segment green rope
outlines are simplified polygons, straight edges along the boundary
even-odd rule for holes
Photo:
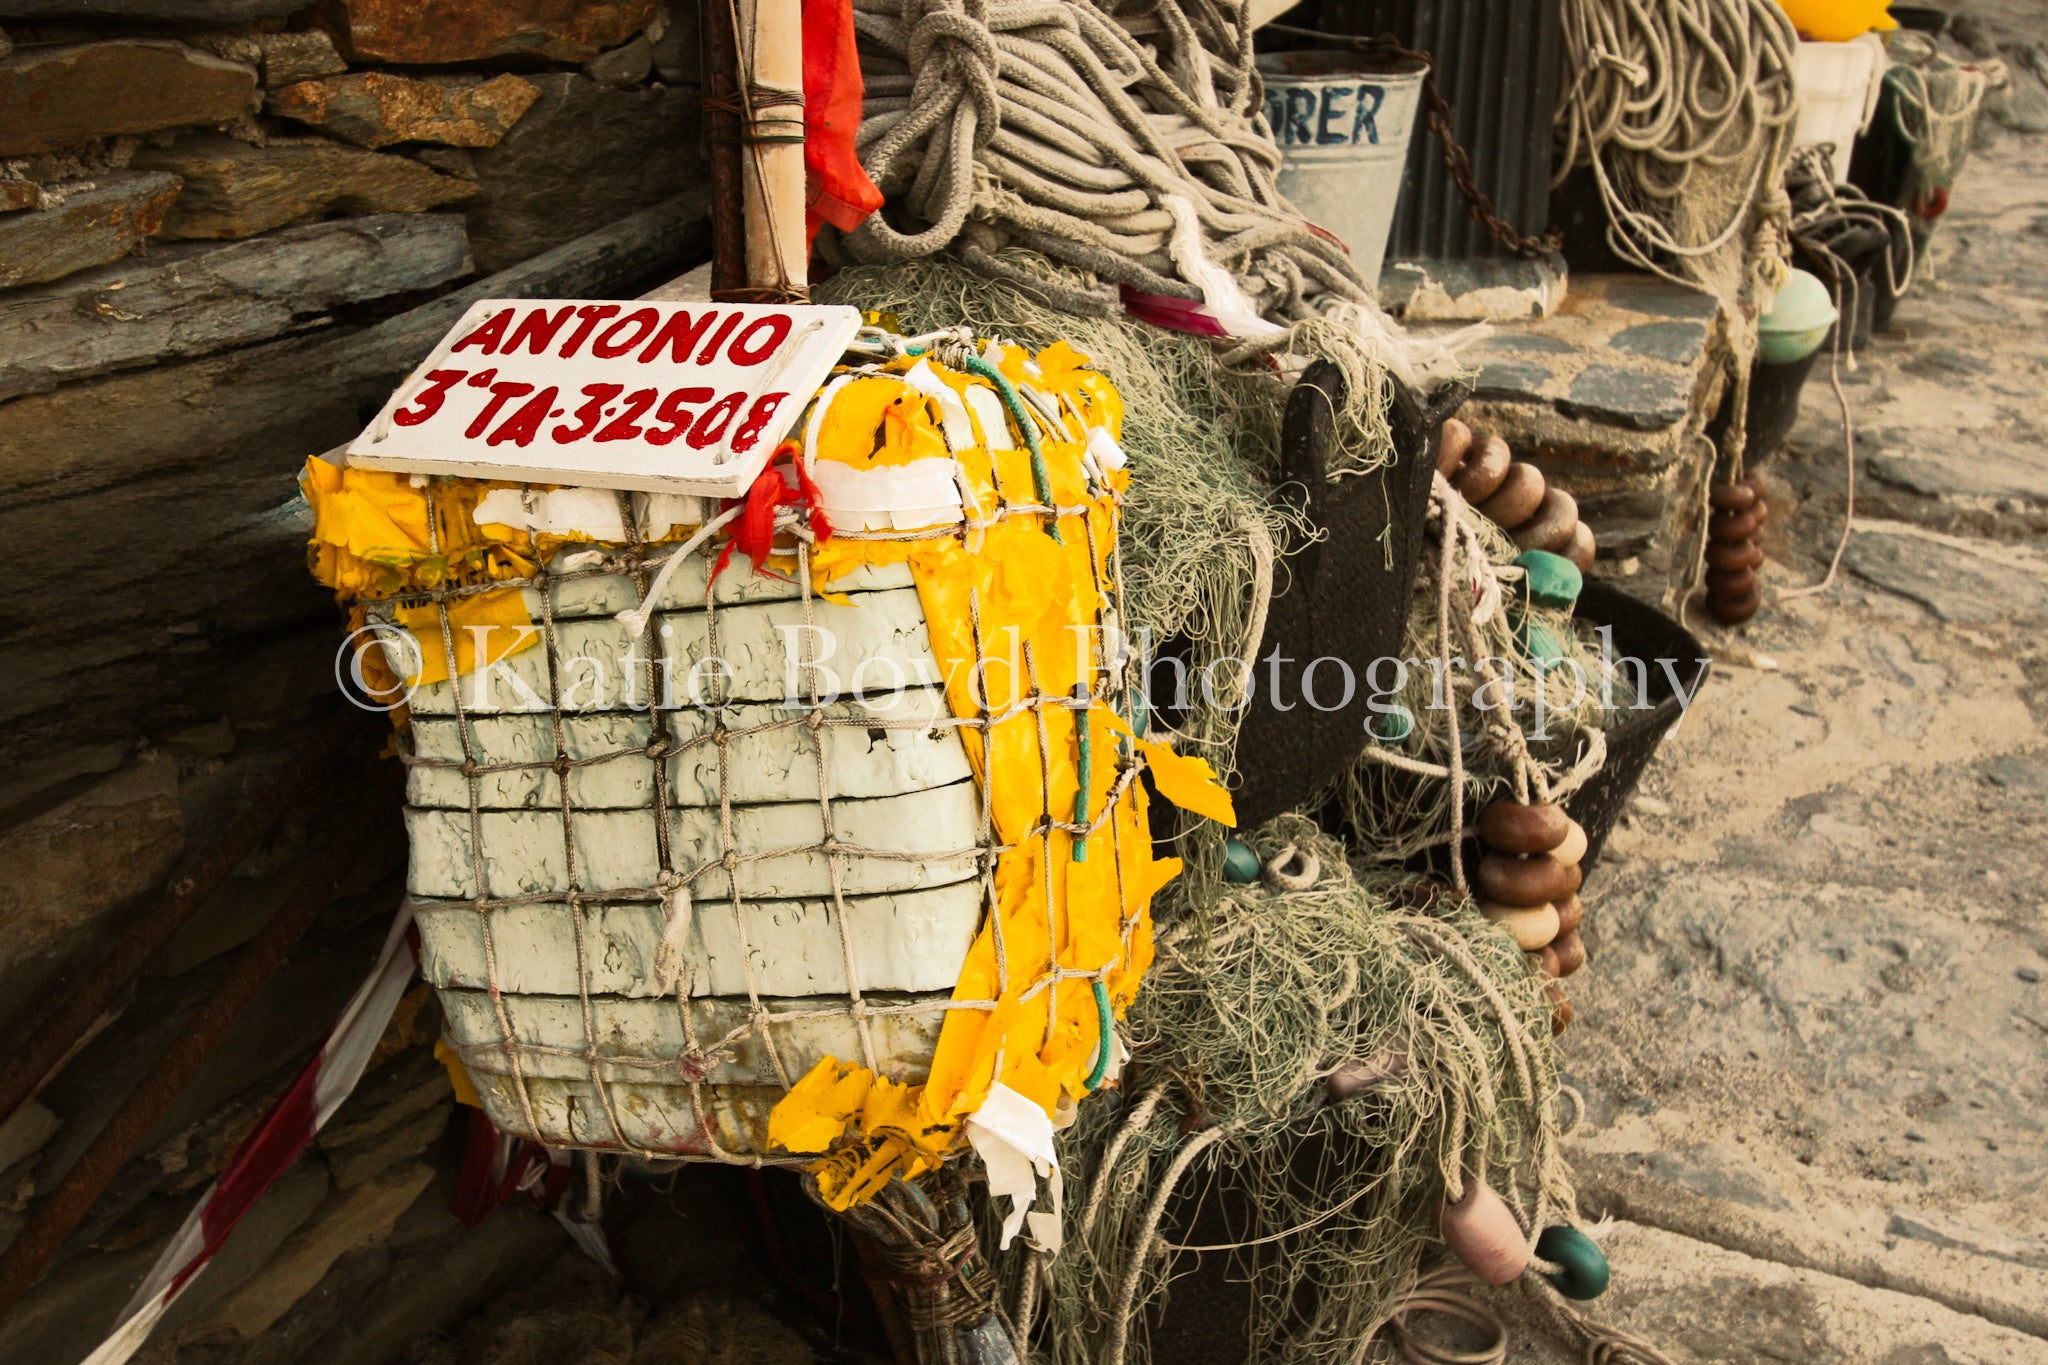
[[[1047,469],[1034,422],[1027,413],[1022,400],[1006,376],[997,368],[978,355],[968,351],[964,358],[966,371],[989,381],[996,389],[1006,409],[1014,421],[1029,453],[1036,495],[1041,503],[1050,508],[1055,506]],[[1056,543],[1064,543],[1057,524],[1057,512],[1048,512],[1044,528]]]
[[[1112,1019],[1110,1001],[1105,982],[1099,976],[1092,983],[1098,1013],[1099,1031],[1098,1052],[1092,1069],[1085,1082],[1085,1088],[1091,1093],[1100,1087],[1106,1075],[1110,1062],[1112,1033]]]

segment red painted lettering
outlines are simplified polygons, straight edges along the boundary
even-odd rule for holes
[[[450,352],[457,352],[474,346],[482,349],[485,354],[494,354],[516,310],[504,309],[493,315],[452,347]]]
[[[468,373],[463,370],[435,370],[426,375],[428,383],[414,396],[411,406],[393,411],[393,421],[402,426],[414,426],[426,421],[442,407],[449,389]]]
[[[693,415],[688,406],[709,401],[715,395],[711,387],[695,386],[674,390],[664,399],[656,413],[656,418],[663,426],[648,428],[644,438],[651,444],[665,446],[684,434],[690,424]]]
[[[653,387],[630,393],[624,401],[624,409],[619,416],[598,432],[594,439],[598,442],[608,442],[635,439],[643,433],[636,420],[654,403],[659,391]]]
[[[693,314],[688,311],[678,311],[669,318],[638,357],[639,363],[651,363],[667,346],[669,363],[680,364],[688,363],[690,351],[710,323],[718,314],[716,310],[706,310]]]
[[[649,307],[636,310],[619,319],[601,333],[592,344],[592,355],[601,359],[615,358],[633,349],[655,328],[659,320],[659,314],[656,309]],[[620,333],[629,327],[635,328],[630,337],[620,340]]]
[[[603,418],[605,406],[623,392],[623,385],[607,383],[594,383],[582,387],[581,391],[589,400],[575,411],[576,424],[572,426],[566,423],[555,427],[550,434],[555,443],[567,444],[581,439],[590,434]]]
[[[731,446],[733,452],[742,453],[752,448],[759,440],[763,429],[772,418],[788,395],[782,391],[763,395],[757,399],[745,420],[734,435]]]
[[[734,312],[727,315],[697,356],[696,363],[700,365],[709,364],[742,318],[742,314]]]
[[[491,397],[481,411],[465,430],[465,438],[473,440],[482,435],[507,400],[531,393],[534,386],[525,382],[509,381],[491,385]]]
[[[582,305],[575,310],[580,321],[577,328],[571,335],[559,353],[561,358],[569,358],[575,355],[598,322],[617,314],[621,310],[618,304]]]
[[[537,308],[526,314],[504,344],[502,353],[509,354],[515,352],[523,343],[528,347],[528,353],[536,356],[545,354],[558,332],[576,310],[572,304],[563,307],[551,317],[546,308]]]
[[[727,354],[730,361],[738,366],[751,366],[761,363],[787,338],[792,324],[788,314],[776,313],[758,319],[737,336]],[[749,345],[750,339],[765,332],[765,340]]]
[[[687,442],[692,448],[703,449],[721,440],[748,396],[743,392],[734,392],[720,399],[700,415],[688,435]]]
[[[489,435],[488,445],[495,446],[509,441],[521,447],[529,445],[537,435],[541,425],[550,415],[559,391],[555,386],[549,386],[535,394]]]

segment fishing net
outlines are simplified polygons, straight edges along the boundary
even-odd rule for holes
[[[1652,6],[1625,0],[1563,0],[1567,81],[1557,109],[1558,181],[1580,166],[1590,169],[1608,220],[1607,245],[1627,264],[1715,296],[1721,304],[1712,352],[1729,389],[1731,416],[1720,439],[1720,458],[1740,475],[1759,315],[1767,311],[1789,265],[1790,202],[1782,183],[1800,103],[1794,66],[1797,34],[1774,0],[1672,0]],[[1707,478],[1700,477],[1692,522],[1673,562],[1687,566],[1664,598],[1680,611],[1704,570]],[[1688,442],[1710,464],[1710,444],[1700,434],[1708,408],[1696,411]]]
[[[1141,1066],[1125,1110],[1089,1112],[1061,1143],[1070,1183],[1086,1193],[1070,1205],[1066,1245],[1057,1257],[1016,1271],[1021,1279],[1047,1273],[1050,1358],[1061,1365],[1112,1365],[1151,1358],[1141,1318],[1193,1252],[1229,1257],[1229,1279],[1248,1282],[1250,1358],[1265,1361],[1351,1361],[1404,1298],[1435,1235],[1438,1205],[1478,1179],[1497,1187],[1532,1234],[1573,1204],[1548,1107],[1555,1090],[1549,1009],[1514,945],[1456,897],[1435,901],[1420,883],[1354,874],[1340,845],[1301,816],[1284,816],[1248,837],[1259,857],[1301,868],[1288,884],[1204,889],[1192,882],[1170,896],[1182,913],[1161,936],[1158,966],[1128,1024]],[[1196,1241],[1195,1225],[1223,1229],[1220,1240]]]
[[[1413,591],[1401,654],[1403,684],[1377,721],[1373,742],[1334,791],[1358,858],[1395,865],[1454,842],[1464,821],[1494,799],[1561,801],[1599,771],[1605,756],[1604,730],[1638,699],[1628,676],[1588,628],[1574,621],[1570,610],[1529,602],[1516,548],[1505,533],[1439,485],[1430,513],[1433,534]],[[1443,549],[1447,528],[1453,544],[1447,561]]]
[[[1893,96],[1890,110],[1894,128],[1914,153],[1900,197],[1903,203],[1924,210],[1936,193],[1951,187],[1962,170],[1991,78],[1979,65],[1959,62],[1924,34],[1900,31],[1886,45],[1891,61],[1883,77]]]
[[[1356,873],[1342,845],[1300,815],[1241,836],[1275,872],[1260,886],[1225,883],[1220,828],[1182,840],[1186,870],[1154,900],[1163,929],[1153,975],[1125,1021],[1134,1058],[1123,1110],[1087,1105],[1058,1143],[1069,1191],[1057,1256],[1021,1241],[999,1267],[1012,1323],[1032,1325],[1054,1361],[1108,1365],[1149,1358],[1143,1325],[1165,1297],[1201,1201],[1174,1196],[1202,1189],[1226,1212],[1233,1270],[1250,1278],[1253,1309],[1245,1328],[1256,1359],[1349,1362],[1403,1301],[1436,1234],[1437,1207],[1478,1178],[1500,1187],[1531,1233],[1569,1213],[1572,1192],[1555,1148],[1550,1007],[1520,951],[1461,897],[1390,872]],[[1183,639],[1192,668],[1242,659],[1258,641],[1261,592],[1288,567],[1271,552],[1309,531],[1270,490],[1277,475],[1285,377],[1262,365],[1234,364],[1208,340],[1057,311],[1017,282],[931,259],[842,271],[817,296],[895,315],[906,333],[964,323],[1029,345],[1064,336],[1117,386],[1132,416],[1123,433],[1133,475],[1121,522],[1127,627],[1140,644]],[[1512,548],[1460,502],[1450,514],[1462,569],[1498,607],[1472,637],[1527,676],[1526,650],[1508,619]],[[1201,696],[1175,720],[1178,741],[1230,769],[1238,712]],[[1410,791],[1373,853],[1399,842],[1402,821],[1435,832],[1452,797],[1439,784]],[[1436,655],[1435,575],[1424,574],[1407,653]],[[1591,717],[1561,705],[1560,754]],[[1513,782],[1508,764],[1474,759],[1477,772]],[[1333,1102],[1328,1080],[1342,1071],[1347,1098]],[[1468,594],[1456,599],[1462,630],[1474,611]],[[1569,641],[1571,628],[1555,613],[1545,618]]]
[[[848,268],[813,292],[818,301],[847,303],[896,316],[905,331],[918,332],[962,324],[1035,347],[1064,336],[1115,384],[1132,416],[1122,439],[1133,472],[1121,529],[1126,627],[1136,648],[1184,639],[1195,667],[1240,658],[1247,649],[1258,579],[1272,572],[1270,548],[1310,531],[1300,513],[1272,496],[1267,476],[1277,473],[1284,383],[1264,367],[1236,368],[1219,363],[1212,342],[1184,334],[1060,312],[1011,280],[981,275],[955,262],[930,257],[896,266]],[[1238,712],[1204,706],[1179,724],[1180,743],[1193,745],[1223,771],[1233,746]]]

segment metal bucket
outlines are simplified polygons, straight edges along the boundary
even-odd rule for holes
[[[1351,51],[1314,50],[1263,55],[1257,60],[1265,83],[1265,114],[1284,157],[1278,188],[1304,216],[1344,241],[1362,278],[1377,282],[1394,216],[1411,137],[1417,122],[1426,67],[1411,62],[1407,70],[1368,72]]]

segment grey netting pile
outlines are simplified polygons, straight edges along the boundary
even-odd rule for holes
[[[410,888],[423,941],[423,973],[440,990],[450,1036],[494,1123],[553,1147],[751,1163],[812,1160],[769,1150],[767,1113],[796,1080],[829,1055],[901,1083],[921,1083],[948,1010],[994,1008],[996,1001],[952,998],[961,964],[986,914],[1005,963],[993,874],[1002,843],[966,759],[959,732],[1129,694],[1128,664],[1091,639],[1092,669],[1073,695],[1048,695],[1027,671],[1024,695],[1003,711],[958,719],[949,712],[908,567],[863,568],[834,582],[836,601],[813,591],[810,530],[798,510],[778,513],[777,540],[795,560],[793,578],[759,576],[745,560],[716,575],[718,516],[681,545],[640,541],[559,552],[531,577],[411,592],[363,604],[385,639],[419,642],[394,622],[397,608],[432,606],[450,679],[411,693]],[[460,675],[450,604],[505,589],[522,593],[539,646]],[[1010,517],[1083,516],[1086,507],[1047,507],[1036,488],[998,488],[991,513],[967,507],[956,527],[837,531],[845,539],[907,541],[980,534]],[[1143,761],[1120,746],[1098,745],[1092,761],[1119,774],[1100,813],[1044,809],[1030,839],[1100,831]],[[872,697],[821,698],[813,650],[829,630],[843,677],[880,660],[911,686]],[[1056,1011],[1062,990],[1091,990],[1128,953],[1136,915],[1124,913],[1122,956],[1091,971],[1054,964],[1029,989]],[[973,336],[926,338],[932,357],[961,369]],[[1114,607],[1120,590],[1091,553],[1101,598]],[[638,526],[631,494],[618,494],[624,526]],[[638,695],[613,695],[602,680],[617,676]],[[871,350],[893,356],[901,343],[876,338]],[[429,481],[428,526],[440,526]],[[976,637],[976,677],[989,664]]]
[[[1167,890],[1181,911],[1161,935],[1159,962],[1127,1021],[1140,1069],[1122,1113],[1094,1107],[1060,1144],[1071,1196],[1066,1244],[1058,1256],[1017,1273],[1047,1276],[1050,1358],[1058,1365],[1112,1365],[1148,1359],[1143,1313],[1175,1292],[1169,1283],[1190,1251],[1230,1258],[1229,1279],[1250,1282],[1251,1314],[1243,1329],[1255,1361],[1352,1362],[1404,1298],[1436,1236],[1438,1207],[1476,1179],[1496,1186],[1530,1235],[1570,1214],[1574,1196],[1556,1144],[1550,1010],[1514,944],[1456,898],[1434,904],[1412,884],[1357,877],[1339,845],[1301,817],[1283,817],[1250,838],[1261,859],[1293,867],[1262,886]],[[1197,1210],[1209,1204],[1221,1215],[1200,1225],[1225,1228],[1219,1240],[1192,1235]]]
[[[1160,958],[1126,1020],[1136,1064],[1124,1110],[1090,1104],[1059,1142],[1067,1189],[1065,1246],[1055,1257],[1026,1248],[1004,1266],[1013,1323],[1034,1324],[1058,1365],[1112,1365],[1147,1357],[1143,1323],[1168,1287],[1195,1199],[1174,1197],[1206,1188],[1246,1219],[1231,1231],[1257,1304],[1246,1329],[1258,1359],[1350,1363],[1402,1300],[1433,1243],[1440,1200],[1478,1178],[1502,1188],[1531,1234],[1569,1214],[1572,1191],[1555,1149],[1550,1008],[1515,944],[1454,894],[1439,900],[1416,883],[1355,875],[1343,847],[1297,816],[1246,835],[1260,857],[1281,863],[1268,886],[1227,886],[1221,878],[1221,829],[1207,826],[1186,842],[1187,870],[1154,899]],[[1123,441],[1134,473],[1122,513],[1125,604],[1132,631],[1190,640],[1192,668],[1242,658],[1256,638],[1261,573],[1287,574],[1269,555],[1295,529],[1271,494],[1286,383],[1266,372],[1223,366],[1208,343],[1174,333],[1057,313],[1017,286],[934,259],[890,269],[848,269],[818,291],[821,298],[896,313],[909,332],[962,322],[1035,343],[1064,336],[1116,384],[1128,409]],[[1180,725],[1181,741],[1230,769],[1237,713],[1200,701]],[[1328,1077],[1343,1070],[1358,1090],[1341,1104],[1328,1102]],[[1491,556],[1506,542],[1463,512]]]

